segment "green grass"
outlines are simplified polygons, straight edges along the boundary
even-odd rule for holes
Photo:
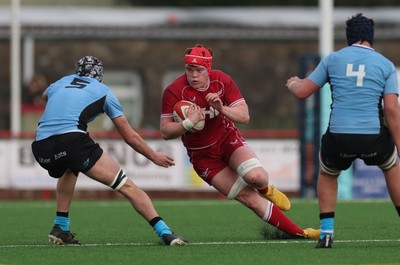
[[[73,201],[71,215],[71,229],[84,245],[75,247],[56,246],[47,243],[47,234],[52,227],[55,211],[55,202],[34,201],[30,202],[0,202],[0,264],[58,264],[94,264],[98,265],[141,264],[151,265],[176,264],[205,265],[292,264],[400,264],[400,220],[392,204],[388,200],[365,201],[339,201],[336,211],[335,226],[335,241],[332,249],[314,249],[316,242],[312,240],[279,239],[265,238],[266,230],[274,234],[274,228],[264,223],[246,208],[234,201],[220,200],[159,200],[154,202],[160,214],[175,232],[184,236],[190,240],[191,245],[182,247],[168,247],[161,245],[151,227],[124,201]],[[292,209],[286,214],[301,227],[319,227],[318,206],[316,200],[307,200],[293,199]]]

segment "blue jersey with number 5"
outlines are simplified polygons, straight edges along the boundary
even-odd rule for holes
[[[371,48],[359,45],[353,45],[327,55],[327,57],[323,58],[317,67],[307,78],[320,87],[329,82],[331,87],[332,97],[331,113],[329,123],[329,130],[333,133],[364,134],[378,134],[383,123],[382,116],[382,101],[383,95],[391,93],[398,95],[398,84],[396,70],[392,62]]]
[[[76,75],[71,75],[62,78],[49,86],[45,92],[48,98],[45,110],[40,120],[36,133],[36,140],[41,140],[51,136],[76,131],[86,132],[88,122],[94,120],[96,116],[105,113],[112,119],[123,115],[123,110],[117,98],[106,85],[102,84],[93,78],[83,77]]]

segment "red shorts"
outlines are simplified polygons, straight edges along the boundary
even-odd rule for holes
[[[191,162],[196,173],[206,182],[211,185],[211,181],[214,176],[229,165],[229,161],[232,154],[235,150],[243,146],[247,145],[245,140],[237,129],[230,131],[219,141],[211,146],[203,149],[197,150],[187,150]]]

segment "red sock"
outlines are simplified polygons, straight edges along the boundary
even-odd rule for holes
[[[304,231],[300,228],[285,215],[278,207],[273,204],[269,202],[267,205],[267,213],[269,210],[269,218],[265,221],[291,236],[302,235],[303,235]]]
[[[258,189],[258,192],[263,195],[266,195],[268,191],[268,185],[267,187],[260,189]]]

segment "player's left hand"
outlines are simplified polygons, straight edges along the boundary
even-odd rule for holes
[[[221,110],[223,106],[222,100],[220,99],[218,94],[216,93],[208,93],[205,98],[210,106],[215,109],[219,111],[221,111]]]

